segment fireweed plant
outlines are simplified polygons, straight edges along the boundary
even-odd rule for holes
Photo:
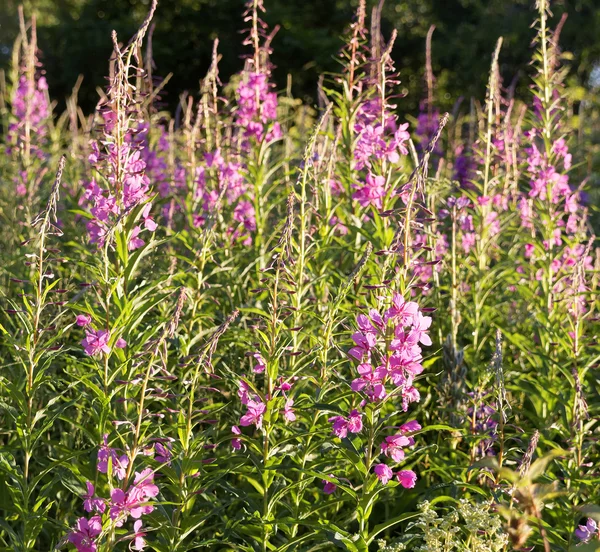
[[[37,44],[35,18],[28,23],[22,11],[11,71],[1,79],[0,207],[1,225],[0,399],[0,550],[25,551],[61,549],[94,552],[118,550],[440,550],[596,550],[600,543],[600,481],[598,477],[598,255],[588,184],[594,117],[577,122],[567,78],[570,57],[558,47],[565,20],[555,21],[546,0],[535,1],[530,96],[520,99],[502,77],[503,42],[500,36],[493,52],[486,96],[457,104],[451,115],[441,113],[436,96],[431,27],[425,46],[425,94],[419,113],[402,118],[401,76],[391,57],[397,34],[381,35],[381,4],[369,14],[363,0],[346,34],[338,72],[320,79],[318,110],[274,88],[270,46],[279,28],[266,27],[262,0],[250,0],[243,11],[245,58],[229,81],[219,71],[219,41],[214,40],[211,64],[197,91],[182,92],[176,114],[165,110],[161,99],[169,76],[152,61],[153,22],[161,10],[155,0],[136,34],[128,41],[112,32],[107,84],[93,113],[85,115],[77,105],[77,82],[64,115],[54,113]]]

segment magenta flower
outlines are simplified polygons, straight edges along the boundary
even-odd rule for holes
[[[432,346],[432,340],[426,332],[430,328],[432,321],[431,317],[423,315],[420,311],[416,316],[414,323],[409,335],[409,339],[415,343],[420,343],[426,346]]]
[[[128,456],[124,454],[119,457],[114,449],[108,446],[107,436],[106,433],[103,437],[103,443],[98,452],[97,459],[98,457],[97,470],[101,473],[107,473],[109,460],[112,462],[112,470],[113,472],[119,480],[123,480],[126,475],[127,468],[129,464],[129,460]]]
[[[410,420],[412,421],[407,422],[399,427],[400,433],[412,433],[418,431],[422,429],[421,425],[415,420]],[[409,446],[414,446],[415,442],[413,436],[408,436]]]
[[[377,345],[377,339],[375,334],[370,332],[365,333],[357,332],[351,336],[356,345],[348,353],[361,362],[365,355],[369,356],[371,350]]]
[[[87,314],[81,314],[76,317],[76,322],[77,326],[83,327],[87,326],[91,323],[92,319],[91,315]]]
[[[144,549],[146,543],[143,537],[147,534],[141,531],[143,523],[141,519],[134,522],[134,532],[132,546],[133,550],[140,551]]]
[[[242,446],[242,441],[238,438],[233,438],[231,442],[231,445],[234,450],[240,450]],[[241,435],[241,431],[238,426],[233,425],[235,426],[232,426],[231,430],[234,435]]]
[[[266,410],[266,405],[262,401],[258,400],[248,400],[247,405],[247,410],[246,414],[241,417],[240,421],[240,425],[244,426],[255,425],[259,430],[262,426],[263,415]]]
[[[144,222],[144,226],[148,231],[153,232],[157,229],[158,225],[157,224],[150,215],[150,212],[152,205],[151,203],[147,203],[142,212],[142,217]]]
[[[386,194],[386,190],[385,186],[386,182],[385,177],[380,175],[374,176],[370,173],[368,173],[366,179],[366,183],[362,186],[353,194],[352,198],[358,201],[362,207],[367,207],[371,205],[380,211],[383,207],[383,200]]]
[[[145,241],[138,237],[142,229],[138,226],[136,226],[132,229],[128,244],[128,250],[133,251],[145,245]]]
[[[110,517],[115,523],[116,527],[121,527],[129,515],[129,507],[127,494],[121,488],[115,488],[111,493],[111,500],[109,513]]]
[[[86,354],[90,356],[94,356],[102,352],[109,354],[110,350],[108,343],[111,334],[105,330],[86,330],[86,338],[81,343]]]
[[[293,408],[294,400],[292,399],[288,399],[285,404],[283,414],[284,412],[284,417],[287,423],[288,422],[292,422],[296,420],[296,416],[294,412],[292,406]]]
[[[411,470],[402,470],[396,474],[396,478],[403,487],[407,489],[413,488],[416,484],[417,477],[415,473]]]
[[[117,527],[121,527],[129,515],[135,519],[139,519],[142,515],[151,513],[154,509],[153,505],[148,502],[159,494],[159,490],[153,481],[153,472],[149,467],[140,472],[136,472],[134,483],[127,492],[119,488],[114,489],[111,494],[111,503],[109,512],[110,518],[114,521]]]
[[[323,486],[323,492],[326,494],[330,494],[334,493],[337,489],[337,485],[327,480],[322,480]],[[329,474],[330,477],[334,477],[333,474]]]
[[[365,392],[371,401],[381,400],[386,397],[387,393],[383,381],[387,375],[387,371],[384,366],[380,366],[375,369],[369,363],[362,363],[357,368],[360,377],[353,380],[350,387],[356,392]]]
[[[104,513],[106,506],[104,500],[99,498],[95,498],[95,489],[93,484],[89,481],[87,481],[86,484],[87,491],[84,495],[84,501],[83,506],[85,511],[91,513],[92,511],[96,511],[100,513]]]
[[[95,538],[102,533],[102,522],[100,516],[94,516],[88,520],[84,517],[79,518],[76,524],[76,529],[69,533],[68,537],[68,541],[74,545],[78,552],[96,552],[97,546],[95,542]]]
[[[115,344],[115,347],[121,349],[123,349],[127,347],[127,342],[122,338],[118,338]]]
[[[363,426],[362,419],[362,414],[357,410],[355,409],[351,411],[348,422],[348,431],[351,433],[358,433],[362,430]]]
[[[401,294],[394,292],[392,299],[392,306],[384,313],[384,319],[386,322],[390,321],[395,324],[399,324],[402,326],[411,326],[416,319],[419,312],[419,305],[415,302],[406,302],[404,298]]]
[[[348,431],[348,423],[345,417],[341,416],[336,416],[328,419],[328,421],[332,423],[332,434],[340,438],[346,438]]]
[[[352,410],[348,419],[342,416],[331,417],[328,421],[332,423],[332,433],[339,438],[345,438],[349,432],[354,433],[359,433],[362,429],[363,426],[362,421],[362,414],[356,410]]]
[[[383,485],[387,485],[387,484],[393,477],[393,472],[391,468],[385,464],[377,464],[374,469],[374,472],[379,480]]]
[[[399,462],[403,460],[405,456],[403,448],[404,447],[410,446],[410,442],[409,438],[403,435],[396,435],[392,436],[385,437],[385,441],[381,443],[381,452],[387,456],[392,458],[395,462]]]
[[[253,372],[256,373],[263,373],[266,367],[266,362],[260,353],[261,352],[255,352],[250,356],[254,357],[257,362],[253,368]]]

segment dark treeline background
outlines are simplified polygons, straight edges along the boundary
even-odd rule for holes
[[[383,9],[382,30],[386,39],[395,27],[399,33],[393,55],[408,97],[401,102],[402,111],[414,111],[424,94],[425,38],[430,24],[436,25],[432,47],[437,101],[441,108],[449,109],[459,97],[482,97],[493,48],[498,37],[505,37],[501,57],[501,69],[507,85],[517,75],[526,75],[531,54],[530,45],[534,32],[530,27],[534,14],[534,0],[387,0]],[[96,87],[104,86],[111,49],[110,33],[114,28],[123,42],[129,38],[146,14],[149,0],[30,0],[23,2],[26,15],[37,14],[39,43],[52,97],[61,102],[69,94],[79,74],[85,78],[79,96],[84,110],[92,109],[98,98]],[[222,58],[220,69],[223,80],[243,67],[242,57],[247,51],[242,45],[244,0],[159,0],[153,44],[156,74],[175,73],[167,88],[166,100],[173,109],[182,90],[197,91],[199,82],[209,66],[213,39],[219,36]],[[274,78],[279,89],[285,88],[287,79],[291,74],[293,95],[311,103],[315,101],[318,77],[321,73],[338,70],[336,55],[342,44],[341,36],[352,18],[358,0],[265,0],[267,11],[264,18],[271,28],[279,24],[281,28],[273,42]],[[573,54],[570,85],[588,87],[600,59],[600,0],[555,0],[553,7],[556,23],[565,11],[569,16],[561,36],[562,49]],[[17,0],[0,0],[0,67],[8,68],[13,42],[18,31]],[[526,86],[526,78],[520,78],[521,90]],[[369,9],[376,3],[370,0]]]

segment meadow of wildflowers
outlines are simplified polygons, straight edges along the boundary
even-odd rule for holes
[[[272,85],[270,57],[273,32],[262,22],[263,0],[249,0],[244,11],[246,58],[228,83],[219,76],[219,41],[214,41],[212,63],[198,90],[182,93],[176,114],[165,111],[160,99],[168,69],[153,66],[152,21],[161,15],[155,0],[134,37],[107,36],[114,49],[95,113],[86,114],[77,106],[76,87],[65,112],[57,114],[38,54],[35,20],[23,16],[12,69],[1,88],[0,199],[0,551],[216,550],[483,551],[534,550],[600,550],[598,275],[600,260],[594,229],[585,126],[575,129],[565,82],[569,66],[558,45],[564,20],[555,22],[547,0],[532,2],[530,97],[518,99],[501,78],[502,38],[491,53],[487,94],[444,114],[437,109],[428,47],[427,86],[417,119],[399,119],[401,69],[390,56],[397,34],[382,37],[376,9],[370,18],[363,1],[347,31],[338,74],[324,76],[319,85],[319,108],[306,105]]]

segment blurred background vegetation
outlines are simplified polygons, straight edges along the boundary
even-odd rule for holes
[[[414,112],[424,94],[425,37],[431,24],[436,25],[432,46],[437,102],[441,109],[450,109],[459,98],[483,97],[491,56],[497,37],[505,37],[500,66],[507,86],[516,77],[523,93],[526,87],[534,11],[534,0],[387,0],[383,9],[382,31],[387,38],[394,27],[399,31],[394,54],[407,98],[401,102],[401,110]],[[52,97],[62,103],[81,73],[84,78],[79,97],[84,110],[92,110],[98,98],[96,87],[104,87],[111,48],[110,33],[113,28],[124,41],[135,31],[147,11],[149,0],[25,0],[25,15],[37,14],[39,43]],[[213,39],[219,36],[222,59],[220,68],[223,81],[242,68],[244,49],[241,43],[243,0],[159,0],[153,46],[158,75],[174,74],[167,87],[166,101],[174,108],[182,91],[195,91],[209,64]],[[336,55],[341,45],[341,35],[351,20],[358,0],[265,0],[267,11],[265,18],[270,27],[282,26],[273,43],[274,77],[279,89],[284,89],[290,74],[293,95],[311,103],[315,102],[318,77],[322,72],[337,71]],[[555,0],[553,7],[557,22],[564,11],[569,16],[561,36],[562,49],[572,54],[572,69],[568,85],[582,94],[598,81],[600,54],[600,9],[598,0]],[[0,0],[0,67],[6,68],[10,62],[12,45],[18,31],[18,0]],[[369,9],[376,3],[370,0]]]

